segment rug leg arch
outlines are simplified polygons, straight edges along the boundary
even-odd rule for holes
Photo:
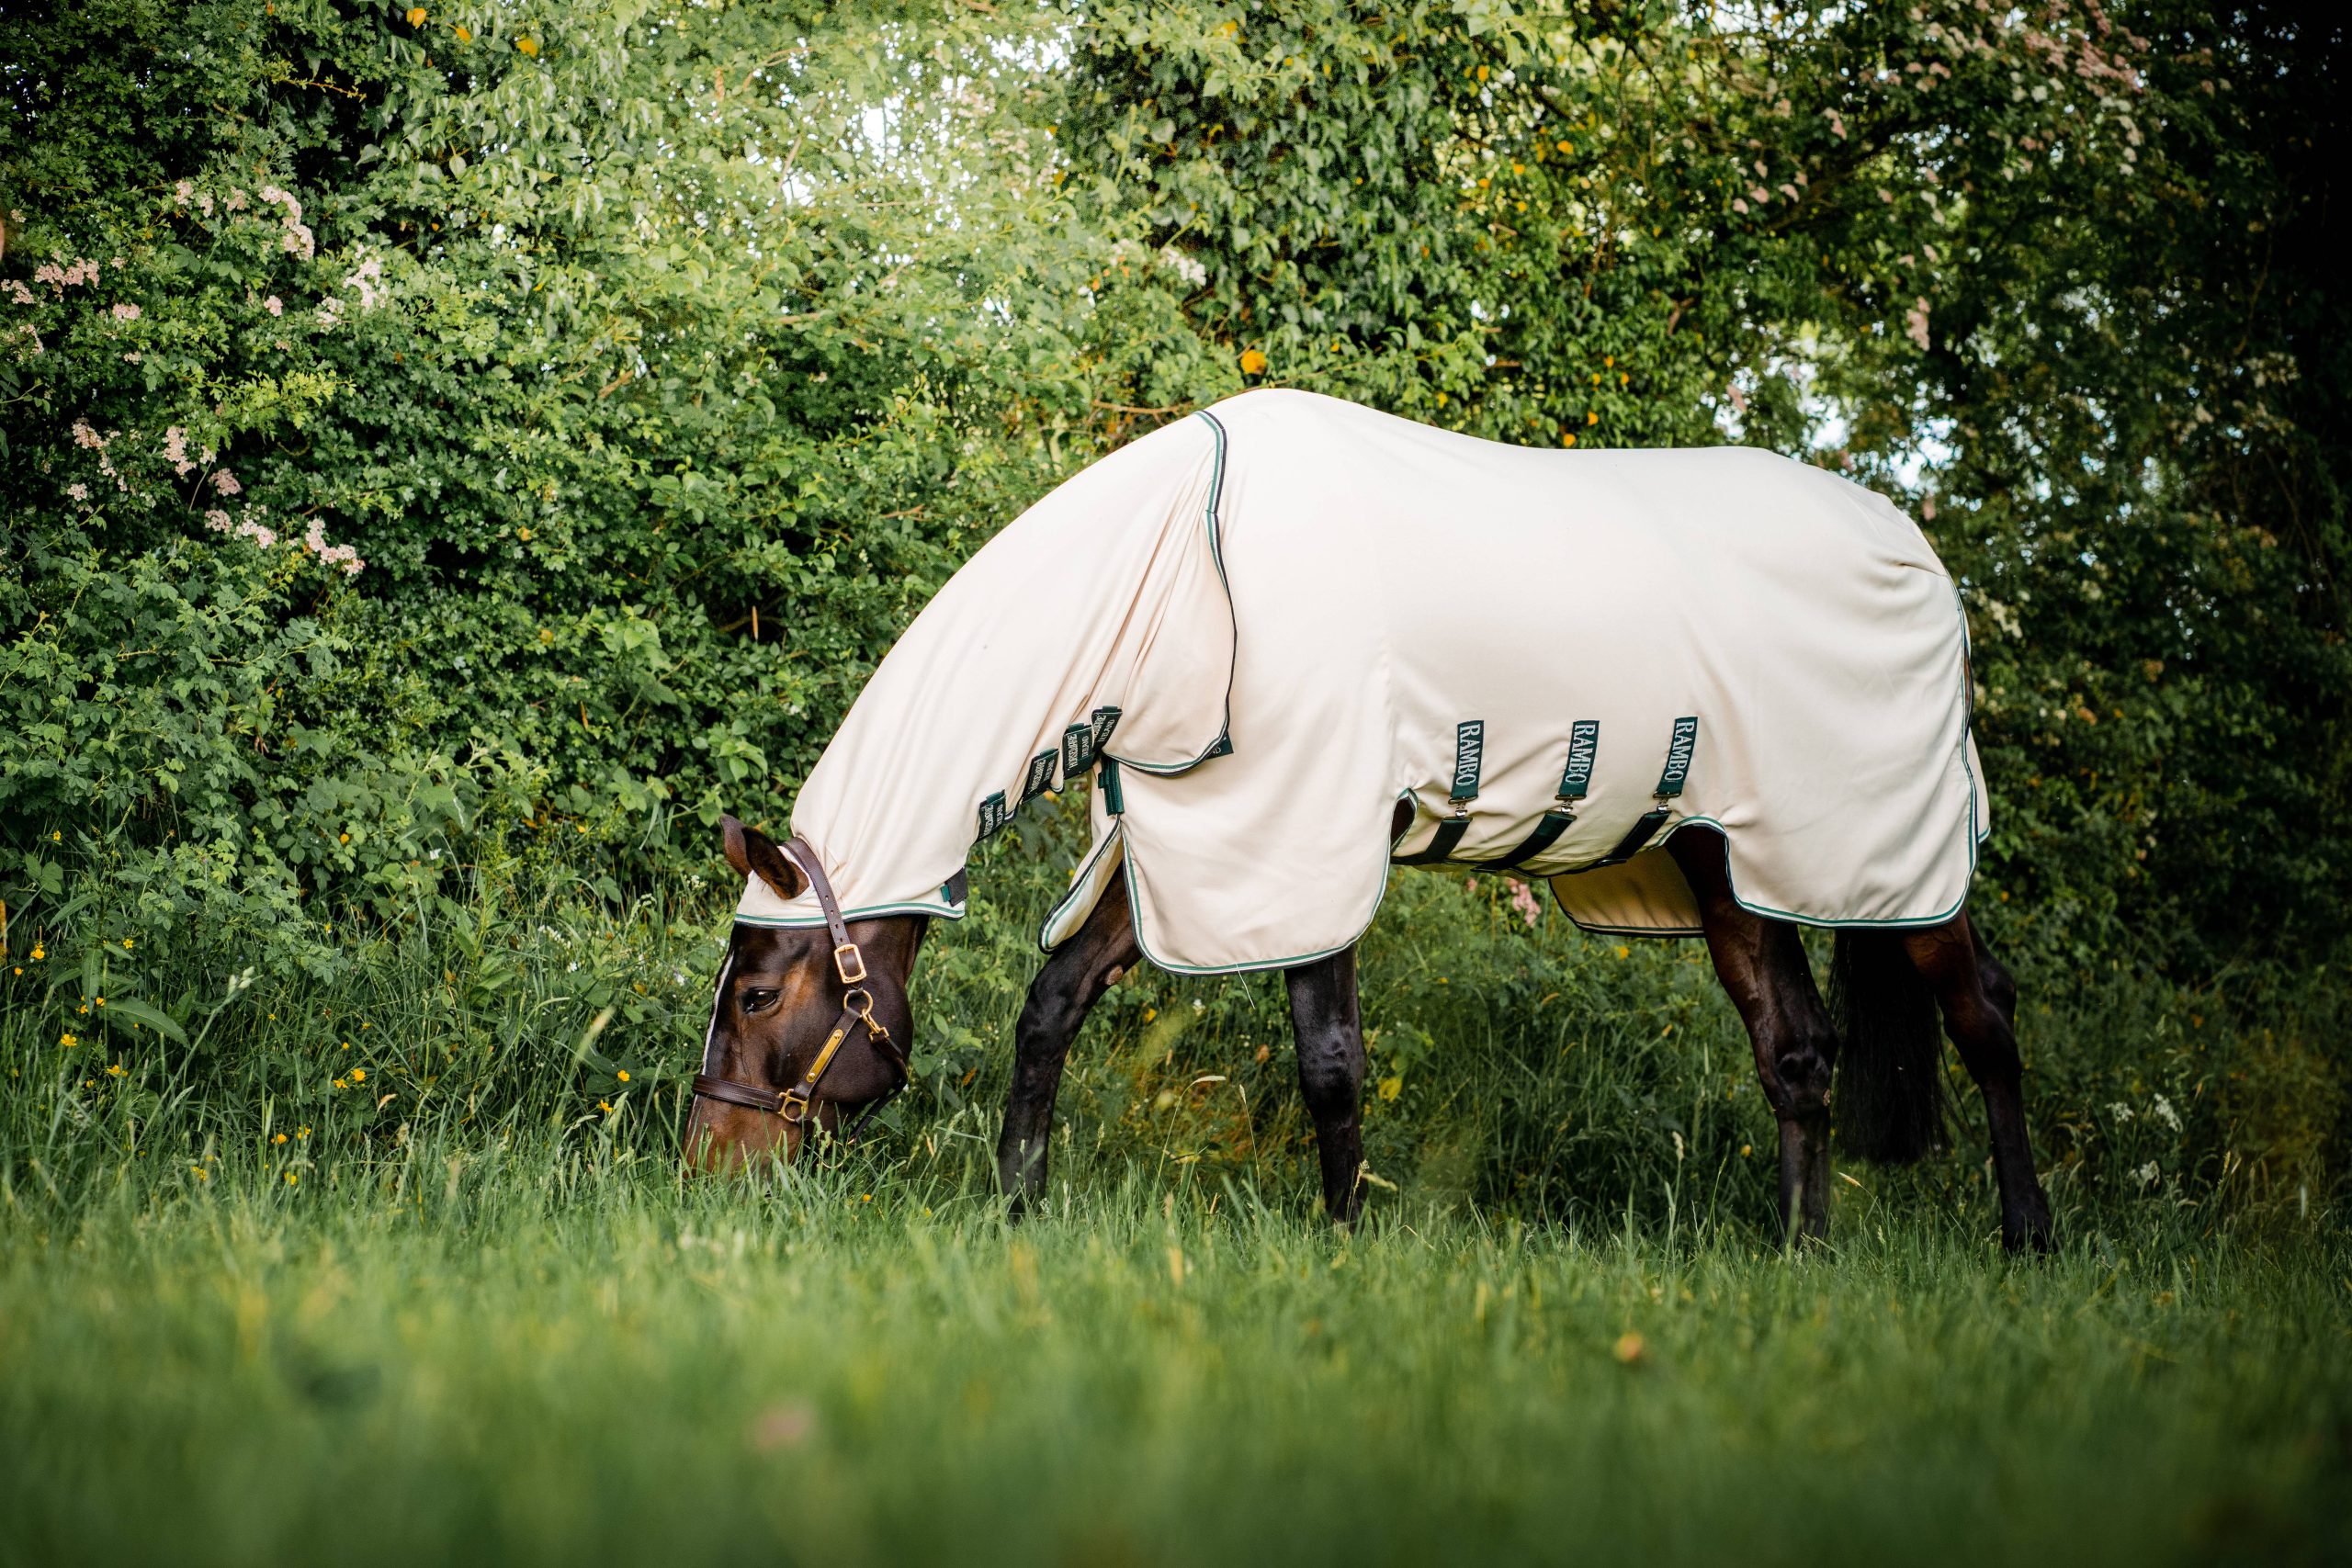
[[[1017,1213],[1046,1190],[1054,1106],[1069,1049],[1091,1008],[1123,973],[1142,960],[1127,898],[1110,895],[1101,898],[1078,931],[1057,947],[1032,984],[1017,1027],[1013,1079],[996,1155],[1000,1184]],[[1361,1100],[1366,1070],[1353,948],[1286,971],[1303,1100],[1315,1124],[1327,1211],[1337,1224],[1351,1224],[1361,1213],[1363,1171]]]

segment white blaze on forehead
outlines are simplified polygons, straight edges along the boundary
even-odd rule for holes
[[[718,1066],[715,1058],[717,1031],[721,1006],[731,971],[734,955],[732,938],[715,983],[710,1021],[707,1029],[702,1072],[715,1074]]]

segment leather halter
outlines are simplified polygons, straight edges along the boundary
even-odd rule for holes
[[[845,989],[841,1014],[808,1067],[791,1087],[778,1090],[701,1072],[693,1080],[694,1095],[777,1115],[788,1123],[804,1127],[814,1124],[821,1081],[854,1026],[864,1026],[867,1046],[892,1069],[896,1081],[892,1088],[865,1105],[842,1135],[853,1142],[858,1129],[883,1104],[908,1087],[910,1077],[907,1057],[872,1012],[873,997],[865,986],[867,969],[859,946],[852,941],[837,900],[813,848],[797,835],[780,848],[786,859],[808,879],[820,905],[831,942],[834,968]]]

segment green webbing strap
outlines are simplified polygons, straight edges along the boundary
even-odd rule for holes
[[[1669,802],[1682,792],[1692,760],[1698,729],[1698,718],[1688,716],[1675,719],[1667,761],[1655,792],[1657,803],[1630,828],[1615,848],[1595,864],[1604,866],[1621,863],[1647,847],[1653,835],[1670,817]]]
[[[1417,854],[1396,858],[1396,864],[1433,864],[1447,862],[1469,827],[1468,807],[1478,795],[1483,759],[1483,721],[1464,721],[1457,725],[1456,756],[1450,795],[1454,814],[1441,824],[1429,847]]]
[[[1012,811],[1008,807],[1003,791],[992,792],[980,803],[978,811],[978,827],[977,839],[983,841],[1003,829],[1011,820]]]
[[[1494,871],[1512,870],[1548,850],[1576,819],[1575,807],[1588,793],[1597,753],[1598,722],[1587,720],[1572,724],[1568,757],[1554,807],[1547,810],[1525,840],[1502,859],[1484,863],[1480,869]]]
[[[1105,756],[1102,760],[1098,779],[1098,786],[1102,792],[1106,813],[1115,817],[1124,814],[1124,801],[1118,764],[1115,760]]]

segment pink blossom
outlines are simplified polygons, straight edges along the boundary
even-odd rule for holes
[[[1763,187],[1759,186],[1750,188],[1747,194],[1749,199],[1758,205],[1767,204],[1770,198],[1770,193]]]
[[[186,179],[181,179],[175,183],[175,200],[177,205],[185,206],[192,199],[194,192],[192,181]]]
[[[1735,198],[1731,204],[1733,210],[1736,213],[1744,215],[1749,211],[1748,203],[1743,198]]]
[[[107,437],[99,434],[85,420],[76,419],[71,428],[76,445],[86,449],[103,450],[107,443]]]
[[[21,306],[30,306],[38,303],[37,299],[21,279],[9,279],[6,285],[14,302]]]
[[[111,306],[111,313],[115,320],[125,323],[138,320],[142,313],[140,307],[133,303],[120,302]]]
[[[209,478],[218,494],[224,496],[233,496],[242,492],[242,486],[232,472],[224,468],[214,472]]]
[[[1525,882],[1510,878],[1510,898],[1513,908],[1521,913],[1529,926],[1533,927],[1539,922],[1543,912],[1541,907]]]
[[[76,482],[68,486],[66,493],[76,502],[86,502],[88,495],[87,486],[80,482]]]
[[[1905,333],[1923,352],[1930,348],[1928,300],[1919,297],[1905,318]]]
[[[264,307],[272,317],[281,317],[283,310],[283,306],[279,298],[274,295],[263,300]]]
[[[1933,493],[1928,493],[1921,499],[1920,512],[1923,520],[1931,522],[1935,520],[1937,513],[1936,499]]]
[[[247,204],[247,196],[242,189],[233,188],[222,203],[229,211],[239,211],[243,209]]]
[[[53,260],[42,263],[35,270],[34,280],[62,289],[66,281],[66,274]]]
[[[315,252],[314,236],[309,228],[298,222],[289,223],[281,239],[281,248],[288,254],[298,255],[306,260],[313,258]]]
[[[216,532],[228,532],[232,525],[229,514],[223,510],[216,508],[207,510],[202,515],[207,526]]]
[[[1727,389],[1728,398],[1736,412],[1743,414],[1747,412],[1747,402],[1743,392],[1736,382],[1728,385]]]

